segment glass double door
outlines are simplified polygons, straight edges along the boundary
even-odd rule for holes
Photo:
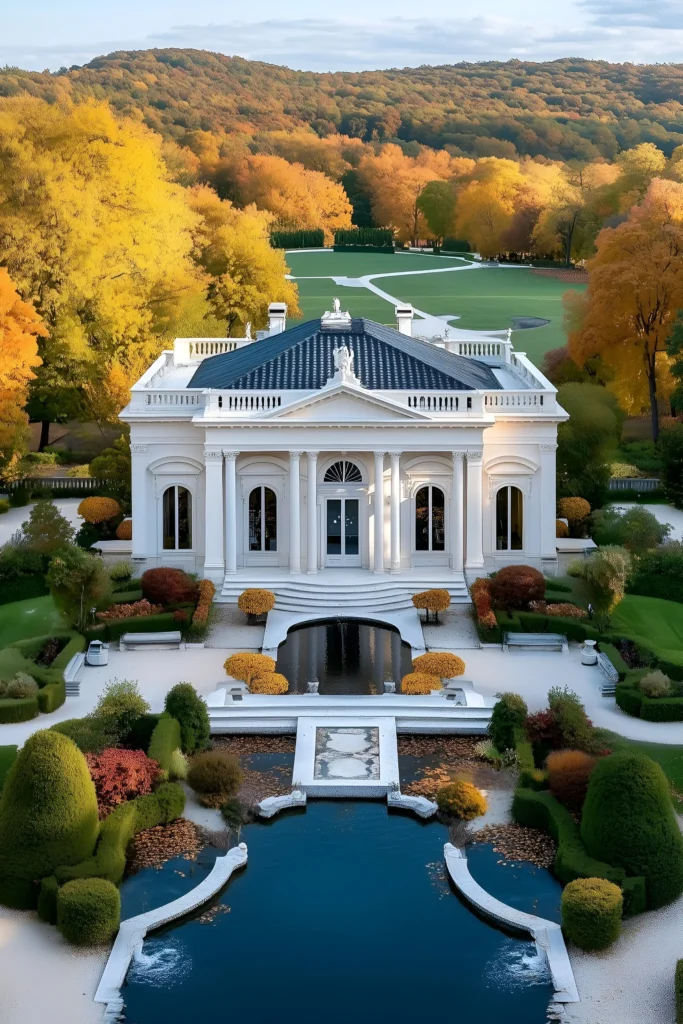
[[[326,498],[326,555],[325,564],[330,567],[339,566],[359,567],[361,563],[359,525],[359,498]]]

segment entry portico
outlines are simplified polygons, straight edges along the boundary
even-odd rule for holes
[[[272,316],[270,330],[257,339],[179,339],[172,352],[165,352],[135,386],[122,418],[130,422],[133,466],[133,558],[146,565],[177,565],[206,575],[220,585],[249,570],[312,575],[337,568],[365,569],[379,575],[429,572],[436,577],[472,576],[514,560],[550,569],[555,560],[555,456],[557,424],[567,417],[556,401],[555,389],[523,355],[512,351],[508,335],[479,336],[471,342],[429,342],[412,337],[410,320],[401,319],[399,331],[336,311],[285,331],[283,317]]]

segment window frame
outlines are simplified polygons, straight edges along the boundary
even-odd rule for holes
[[[446,493],[443,487],[438,484],[428,483],[421,483],[415,491],[413,506],[413,550],[417,555],[433,554],[446,554]],[[417,517],[418,507],[418,496],[425,488],[428,492],[427,515],[427,528],[428,544],[427,548],[418,548],[418,521]],[[442,526],[443,532],[442,546],[434,548],[434,542],[433,493],[434,489],[438,490],[442,497],[443,503],[443,522]]]
[[[277,553],[278,549],[278,500],[276,491],[267,484],[257,484],[250,489],[247,501],[247,551],[249,555],[272,554]],[[250,543],[251,531],[250,519],[251,515],[251,502],[252,496],[256,491],[260,491],[260,547],[252,548]],[[274,502],[275,512],[275,548],[265,548],[266,540],[266,491],[270,491]]]
[[[515,484],[510,483],[499,486],[495,496],[494,519],[494,526],[495,548],[496,554],[501,553],[523,552],[525,548],[524,521],[525,519],[524,494],[521,488]],[[520,541],[519,546],[513,546],[512,542],[513,536],[512,494],[513,490],[517,492],[517,499],[519,503],[521,526],[519,533]],[[500,535],[498,529],[500,496],[505,493],[505,523],[506,527],[505,546],[499,546]]]
[[[162,493],[161,516],[161,550],[165,552],[169,551],[182,552],[190,552],[194,550],[194,496],[190,488],[183,484],[177,483],[166,486]],[[188,527],[188,545],[180,547],[180,525],[181,521],[180,510],[180,493],[181,489],[187,495],[188,507],[187,523]],[[166,546],[167,535],[165,530],[166,520],[166,508],[167,496],[172,492],[172,504],[174,535],[174,546],[170,547]]]

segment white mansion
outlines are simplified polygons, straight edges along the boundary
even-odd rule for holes
[[[397,329],[342,313],[337,301],[333,312],[286,330],[286,306],[271,304],[269,330],[243,339],[176,339],[173,351],[165,351],[135,385],[121,418],[130,424],[132,457],[133,557],[143,566],[172,565],[205,574],[220,586],[234,576],[260,578],[269,573],[313,574],[339,566],[449,581],[471,577],[509,562],[524,562],[552,571],[556,561],[555,460],[557,425],[568,417],[556,400],[556,389],[523,354],[513,352],[509,332],[464,335],[428,341],[413,337],[412,307],[396,307]]]

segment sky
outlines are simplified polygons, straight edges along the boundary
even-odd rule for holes
[[[32,70],[57,69],[85,63],[95,57],[115,50],[160,47],[192,47],[313,71],[376,69],[485,60],[550,60],[567,56],[640,63],[683,62],[683,0],[466,0],[347,0],[335,6],[314,0],[199,0],[121,0],[109,4],[88,0],[3,0],[0,63]]]

